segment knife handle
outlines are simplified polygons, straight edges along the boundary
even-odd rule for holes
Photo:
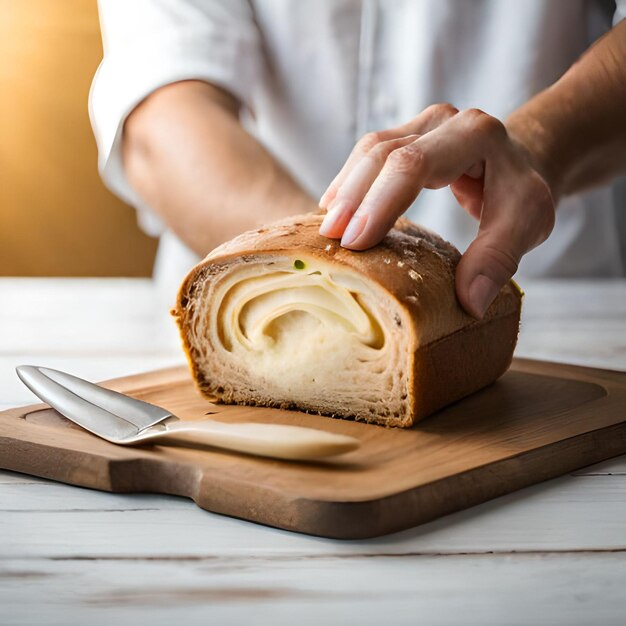
[[[252,423],[226,423],[213,420],[195,421],[176,420],[167,420],[147,429],[140,434],[141,439],[138,443],[159,439],[174,443],[178,441],[214,446],[246,453],[282,459],[297,460],[314,460],[345,453],[354,450],[360,446],[360,441],[356,438],[327,432],[322,430],[288,425]]]

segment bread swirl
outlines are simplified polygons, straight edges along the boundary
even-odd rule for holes
[[[191,370],[200,391],[214,401],[298,409],[392,426],[409,427],[416,421],[496,380],[509,366],[517,338],[522,294],[513,282],[505,286],[480,322],[463,312],[455,296],[454,271],[461,254],[437,235],[401,218],[380,245],[363,252],[352,252],[317,233],[323,216],[309,213],[243,234],[215,249],[189,273],[181,286],[174,311]]]

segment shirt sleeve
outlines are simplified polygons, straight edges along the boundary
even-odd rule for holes
[[[624,19],[626,19],[626,0],[616,0],[616,10],[614,16],[613,23],[614,27],[619,22]]]
[[[134,108],[153,91],[162,86],[185,79],[200,79],[219,85],[241,101],[248,110],[253,111],[255,96],[262,70],[260,38],[248,0],[134,0],[127,2],[116,0],[98,0],[104,51],[104,56],[93,81],[89,99],[89,112],[98,147],[100,175],[109,188],[126,201],[140,209],[145,208],[125,177],[121,157],[121,134],[125,119]],[[140,214],[140,223],[152,234],[158,234],[162,227],[153,216]]]

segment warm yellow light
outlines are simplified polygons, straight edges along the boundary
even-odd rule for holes
[[[149,273],[154,244],[138,234],[134,212],[112,197],[99,180],[96,167],[96,149],[88,119],[87,100],[91,81],[102,55],[96,0],[0,0],[0,274],[144,274]]]

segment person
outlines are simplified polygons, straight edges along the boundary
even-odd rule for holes
[[[277,218],[318,208],[328,209],[320,233],[355,251],[376,245],[402,213],[436,231],[465,251],[456,271],[456,290],[461,305],[479,319],[500,288],[519,269],[519,276],[622,276],[624,272],[614,181],[626,168],[626,0],[474,0],[134,0],[130,3],[98,0],[105,52],[90,93],[90,113],[98,144],[100,173],[111,189],[138,209],[143,228],[161,237],[154,275],[173,291],[189,266],[220,242]]]

